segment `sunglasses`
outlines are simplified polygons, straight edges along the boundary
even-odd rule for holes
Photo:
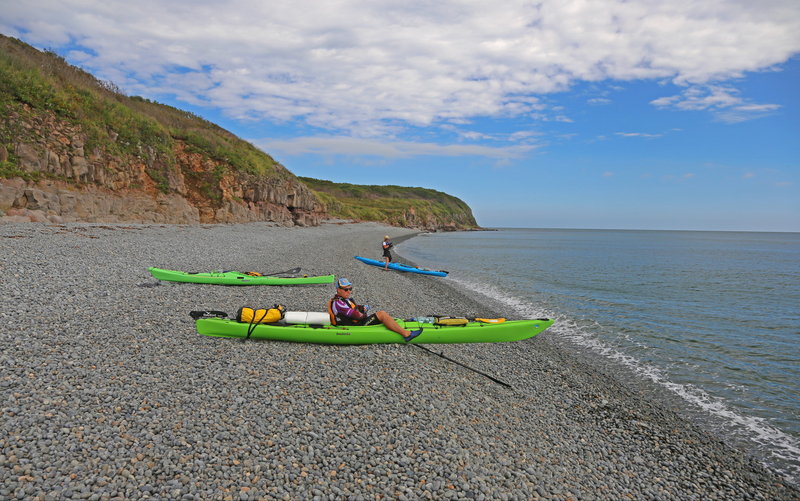
[[[340,287],[340,290],[345,291],[352,291],[352,287]]]

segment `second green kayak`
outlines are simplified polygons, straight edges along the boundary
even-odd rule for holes
[[[334,282],[334,275],[293,277],[261,276],[254,276],[237,271],[217,271],[193,273],[149,267],[148,269],[152,276],[160,280],[178,282],[229,285],[291,285],[314,284],[325,284]]]

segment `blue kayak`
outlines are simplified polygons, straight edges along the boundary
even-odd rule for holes
[[[437,271],[414,267],[399,263],[393,263],[389,263],[388,268],[392,270],[408,272],[435,276],[446,277],[448,273],[447,271],[439,270]],[[358,256],[354,256],[354,258],[364,263],[382,268],[385,267],[385,262]]]

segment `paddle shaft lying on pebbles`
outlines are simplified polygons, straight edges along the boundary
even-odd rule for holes
[[[406,345],[332,346],[219,339],[196,334],[189,310],[236,311],[240,306],[269,307],[278,302],[295,311],[323,311],[334,285],[247,288],[156,282],[147,273],[148,266],[176,269],[281,270],[301,266],[308,275],[335,273],[353,281],[355,299],[399,317],[436,313],[466,316],[507,316],[495,304],[451,287],[449,279],[386,272],[357,262],[352,255],[379,256],[381,238],[388,233],[397,243],[414,232],[371,223],[327,224],[312,228],[284,228],[261,223],[235,225],[0,224],[0,399],[0,499],[411,499],[798,499],[798,493],[746,458],[636,392],[591,367],[548,338],[549,331],[527,341],[506,344],[441,346],[436,350],[512,385],[512,390],[464,368]]]

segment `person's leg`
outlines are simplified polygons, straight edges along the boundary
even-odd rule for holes
[[[399,334],[405,338],[409,339],[417,336],[422,330],[421,328],[417,331],[411,331],[404,329],[395,321],[393,317],[383,310],[381,310],[375,313],[376,318],[387,328],[392,331]]]
[[[404,329],[395,321],[393,317],[383,310],[380,310],[375,313],[376,318],[385,326],[390,330],[401,335],[401,336],[406,337],[410,334],[410,331]]]

